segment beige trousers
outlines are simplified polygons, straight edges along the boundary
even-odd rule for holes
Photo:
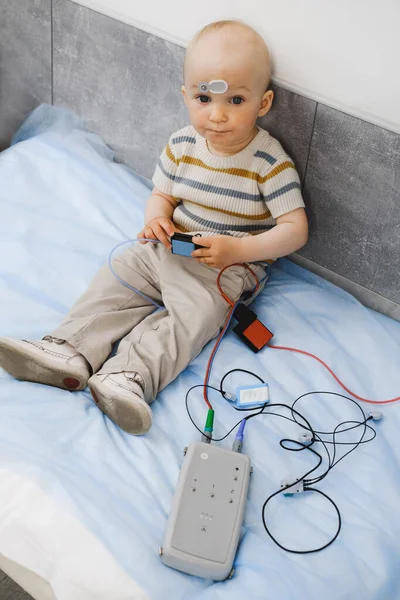
[[[113,268],[122,279],[157,302],[164,304],[165,309],[159,310],[141,296],[120,283],[115,277],[107,265],[100,269],[87,291],[78,300],[60,326],[52,335],[67,341],[89,361],[94,373],[137,372],[144,380],[144,394],[147,401],[152,401],[160,391],[174,379],[202,349],[207,342],[219,334],[231,306],[222,297],[216,285],[218,270],[199,263],[193,259],[174,255],[161,244],[133,245],[113,261]],[[254,277],[242,266],[233,266],[226,270],[221,277],[221,287],[234,302],[246,291],[251,291],[255,285]],[[121,340],[116,355],[107,360],[116,340]],[[251,265],[260,280],[265,274],[263,267]]]

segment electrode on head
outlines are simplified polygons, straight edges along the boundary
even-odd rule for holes
[[[213,80],[209,82],[200,82],[198,86],[200,92],[206,93],[221,94],[225,93],[228,89],[228,83],[224,80]]]

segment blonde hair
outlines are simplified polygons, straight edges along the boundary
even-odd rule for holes
[[[195,46],[198,41],[207,34],[210,33],[216,32],[225,28],[238,26],[247,31],[254,37],[264,52],[266,60],[266,66],[267,70],[266,75],[266,88],[268,87],[271,77],[270,55],[268,47],[264,39],[257,31],[242,20],[228,19],[230,20],[222,20],[213,22],[204,26],[201,30],[197,32],[189,43],[186,51],[183,68],[183,76],[185,79],[185,70],[188,56],[190,52]]]

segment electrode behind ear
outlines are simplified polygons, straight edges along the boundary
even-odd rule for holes
[[[228,88],[228,85],[226,81],[221,79],[222,80],[213,80],[209,82],[203,82],[199,83],[198,87],[201,92],[206,93],[210,92],[216,94],[221,94],[226,92]]]

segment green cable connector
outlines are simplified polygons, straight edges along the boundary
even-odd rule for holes
[[[204,431],[211,432],[213,431],[214,414],[214,410],[213,409],[209,409],[208,412],[205,426]]]
[[[204,433],[202,437],[202,441],[208,443],[210,443],[210,438],[213,430],[214,416],[214,410],[209,408],[206,421],[204,429]]]

